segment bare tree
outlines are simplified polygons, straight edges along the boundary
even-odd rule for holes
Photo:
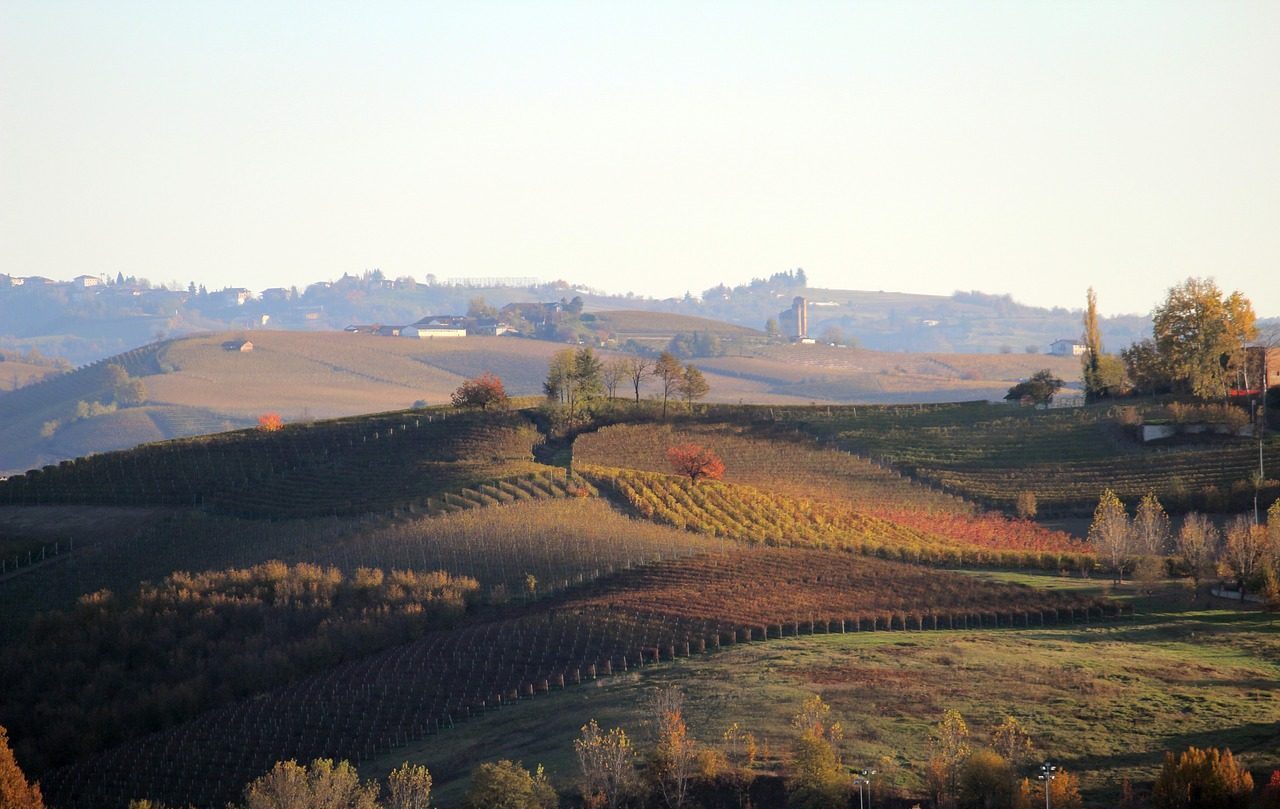
[[[654,366],[652,375],[660,381],[662,391],[663,403],[662,417],[665,418],[667,414],[667,404],[672,395],[678,392],[679,386],[683,378],[683,369],[679,361],[669,352],[663,351]]]
[[[615,398],[617,389],[623,380],[628,378],[630,373],[630,362],[628,358],[614,358],[604,363],[601,372],[601,378],[609,399]]]
[[[594,719],[581,728],[581,736],[574,742],[582,773],[582,792],[587,802],[616,809],[631,791],[635,778],[634,760],[635,754],[630,739],[621,728],[614,728],[604,733]]]
[[[640,399],[640,388],[646,378],[651,376],[654,365],[652,361],[642,356],[633,356],[625,359],[627,377],[634,389],[635,401],[638,405]]]

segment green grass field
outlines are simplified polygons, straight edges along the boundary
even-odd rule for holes
[[[941,632],[884,632],[800,637],[741,645],[726,651],[661,664],[550,694],[496,711],[379,759],[365,773],[381,776],[404,760],[426,764],[436,775],[441,805],[457,805],[473,762],[504,757],[545,764],[559,787],[570,788],[577,771],[571,744],[582,724],[595,717],[604,727],[621,726],[643,739],[645,696],[661,685],[676,684],[687,693],[686,713],[693,736],[712,743],[729,723],[737,721],[768,743],[762,770],[784,770],[790,738],[789,718],[808,694],[820,693],[846,727],[845,762],[870,767],[887,755],[897,761],[896,785],[919,795],[930,730],[947,708],[961,711],[979,745],[1006,714],[1015,716],[1033,733],[1037,755],[1051,757],[1079,775],[1086,799],[1103,802],[1115,800],[1122,777],[1141,783],[1153,779],[1165,750],[1183,750],[1187,745],[1230,747],[1261,777],[1280,764],[1280,621],[1259,613],[1208,609],[1191,612],[1164,612],[1094,627]],[[1097,584],[1069,579],[1065,586],[1091,590]]]

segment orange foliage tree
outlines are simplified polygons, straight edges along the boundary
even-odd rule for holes
[[[258,422],[259,429],[265,432],[273,432],[281,430],[285,426],[282,418],[278,413],[270,412],[259,415]]]
[[[486,372],[478,377],[466,381],[452,394],[451,399],[452,404],[457,407],[470,406],[477,406],[487,410],[491,405],[499,407],[507,402],[508,398],[501,380],[496,375]]]
[[[695,483],[700,477],[715,480],[722,478],[725,470],[724,464],[717,454],[708,448],[691,442],[670,447],[667,452],[667,459],[678,474],[686,475]]]
[[[0,725],[0,807],[16,809],[43,809],[44,805],[39,785],[29,783],[19,767],[9,746],[7,730]]]

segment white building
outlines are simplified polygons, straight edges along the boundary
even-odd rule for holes
[[[1081,341],[1074,339],[1060,339],[1051,343],[1049,347],[1049,354],[1057,356],[1081,356],[1086,352],[1087,346]]]

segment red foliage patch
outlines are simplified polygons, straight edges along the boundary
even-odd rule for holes
[[[708,448],[691,442],[670,447],[667,452],[667,458],[673,468],[678,474],[689,477],[692,482],[701,478],[717,480],[722,479],[725,469],[724,463],[717,454]]]

